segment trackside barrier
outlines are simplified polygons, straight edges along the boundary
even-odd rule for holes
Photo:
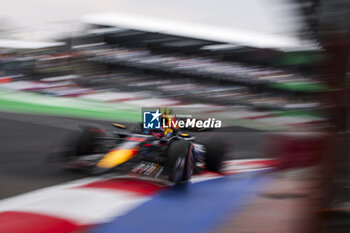
[[[281,169],[298,168],[311,166],[319,164],[321,161],[325,150],[326,138],[326,134],[316,133],[301,133],[274,133],[268,135],[267,150],[269,155],[279,160],[276,164],[276,169]]]

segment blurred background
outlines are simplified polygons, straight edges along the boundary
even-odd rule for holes
[[[13,0],[2,4],[0,12],[0,160],[2,165],[0,183],[7,190],[1,189],[1,199],[51,185],[86,177],[80,174],[64,174],[46,165],[43,161],[51,140],[58,137],[57,129],[73,128],[82,121],[97,122],[103,124],[118,121],[132,124],[141,121],[141,107],[167,107],[194,114],[201,118],[214,117],[223,121],[233,140],[239,144],[236,155],[238,159],[272,158],[278,161],[271,168],[274,172],[267,175],[276,182],[271,187],[260,192],[254,203],[234,217],[227,215],[227,222],[214,231],[223,232],[350,232],[350,218],[349,97],[349,26],[350,19],[349,0],[261,0],[233,1],[193,0],[189,1],[131,0],[69,1]],[[269,217],[261,214],[268,210],[274,213]],[[29,153],[24,160],[23,153]]]

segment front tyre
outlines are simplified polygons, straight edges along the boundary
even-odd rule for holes
[[[189,180],[192,174],[193,166],[193,161],[192,148],[193,146],[191,142],[182,139],[174,141],[169,145],[167,159],[167,170],[169,171],[168,176],[169,181],[173,182],[176,184]]]

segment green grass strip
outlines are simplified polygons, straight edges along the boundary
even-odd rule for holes
[[[140,122],[141,118],[141,110],[137,111],[129,109],[122,109],[126,106],[119,107],[115,104],[109,103],[102,103],[91,101],[86,101],[73,98],[43,96],[38,94],[34,94],[22,92],[8,91],[0,90],[0,110],[40,114],[45,114],[61,116],[85,118],[107,120],[114,120],[134,122]]]

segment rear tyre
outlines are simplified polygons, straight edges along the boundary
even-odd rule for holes
[[[176,140],[172,142],[169,146],[167,158],[167,169],[169,172],[168,180],[177,184],[189,180],[192,175],[193,166],[192,143],[186,140],[180,139],[181,140]]]
[[[105,136],[105,134],[104,130],[98,128],[87,126],[82,126],[82,131],[80,135],[77,140],[77,142],[75,148],[75,155],[77,156],[91,154],[95,152],[96,152],[97,146],[97,138]]]
[[[48,152],[48,162],[54,165],[62,166],[68,169],[75,170],[80,170],[80,168],[71,165],[67,165],[79,157],[83,155],[87,155],[92,154],[100,150],[100,146],[97,142],[99,137],[105,136],[104,131],[96,127],[88,126],[80,126],[81,131],[67,131],[63,133],[62,138],[54,142],[50,148],[51,148]]]

